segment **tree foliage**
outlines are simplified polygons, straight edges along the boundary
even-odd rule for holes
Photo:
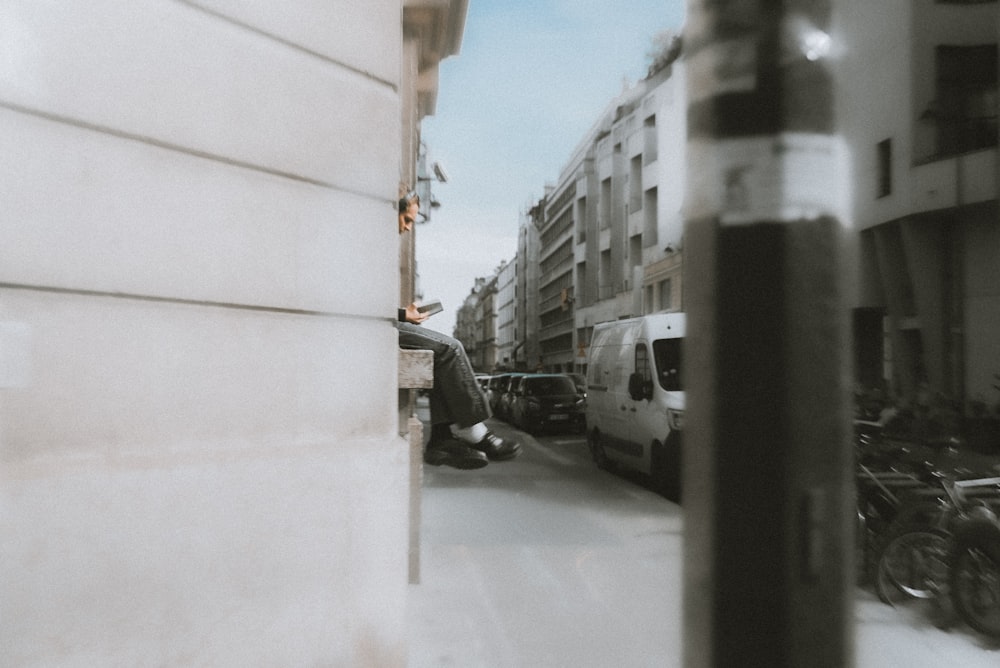
[[[682,50],[682,36],[670,30],[665,30],[656,34],[652,40],[652,46],[646,56],[651,60],[647,73],[648,79],[669,66],[680,57]]]

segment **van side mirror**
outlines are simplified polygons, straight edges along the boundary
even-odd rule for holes
[[[632,399],[636,401],[652,399],[653,393],[652,380],[644,380],[641,374],[637,373],[632,373],[629,378],[628,387],[629,394]]]

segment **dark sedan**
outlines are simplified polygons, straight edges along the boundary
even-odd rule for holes
[[[550,428],[569,429],[580,431],[585,430],[585,400],[570,377],[564,374],[532,374],[520,378],[514,393],[511,414],[511,422],[525,431],[532,432]]]

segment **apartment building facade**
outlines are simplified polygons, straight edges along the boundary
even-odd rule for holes
[[[474,369],[478,372],[485,372],[493,369],[496,352],[496,330],[497,314],[495,308],[496,275],[489,277],[478,277],[473,288],[466,297],[456,313],[456,322],[453,332],[454,338],[461,342]]]
[[[685,117],[684,112],[684,74],[677,45],[672,60],[614,100],[571,157],[547,203],[545,224],[540,231],[539,305],[541,354],[545,370],[585,372],[590,335],[596,323],[666,310],[683,310],[683,281],[682,268]]]
[[[506,266],[516,265],[512,369],[536,371],[585,372],[590,335],[596,323],[643,314],[682,309],[683,282],[682,277],[684,162],[684,77],[677,43],[670,58],[660,62],[660,68],[610,102],[602,115],[579,144],[554,185],[546,186],[546,193],[524,213],[520,224],[517,257]],[[474,350],[482,345],[482,340],[465,342]],[[508,316],[497,319],[502,328]]]
[[[457,309],[455,325],[452,333],[454,338],[461,342],[467,354],[470,358],[470,362],[474,362],[474,357],[479,346],[478,340],[478,325],[476,320],[478,311],[479,289],[483,279],[477,279],[476,284]]]
[[[539,230],[538,283],[537,292],[539,356],[544,370],[569,370],[573,365],[574,314],[573,305],[575,300],[574,259],[573,237],[576,214],[576,180],[568,180],[559,184],[546,200],[545,222]]]
[[[477,324],[476,335],[477,347],[475,354],[471,360],[475,369],[481,372],[495,367],[497,355],[498,311],[498,302],[497,295],[498,275],[494,275],[484,280],[476,305],[476,320]]]
[[[861,0],[842,1],[837,20],[846,45],[841,59],[838,110],[850,156],[853,189],[852,222],[858,234],[857,294],[853,296],[857,378],[863,385],[882,388],[895,397],[914,397],[930,391],[966,411],[972,401],[995,405],[1000,399],[994,387],[1000,368],[1000,228],[997,207],[998,32],[1000,25],[997,1],[891,0],[875,8]]]
[[[538,284],[540,238],[539,229],[544,226],[545,206],[544,196],[526,211],[522,212],[519,226],[517,255],[514,261],[517,267],[517,324],[513,359],[515,369],[520,371],[541,369],[541,361],[538,334],[539,311]]]
[[[517,263],[504,261],[496,271],[497,285],[495,298],[497,307],[496,332],[496,356],[491,370],[504,369],[513,369],[515,360],[515,348],[517,340],[518,311],[517,290],[518,285],[517,276]]]

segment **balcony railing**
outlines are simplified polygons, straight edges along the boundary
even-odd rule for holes
[[[574,297],[574,291],[569,289],[565,297],[561,292],[539,301],[539,313],[543,314],[558,309],[562,309],[564,305],[573,303]]]
[[[554,323],[548,326],[539,329],[539,339],[540,341],[554,338],[568,334],[572,334],[574,327],[574,323],[571,318],[569,321]]]
[[[540,289],[544,288],[553,282],[566,275],[573,269],[574,257],[571,255],[551,270],[546,272],[540,276],[538,284]]]

